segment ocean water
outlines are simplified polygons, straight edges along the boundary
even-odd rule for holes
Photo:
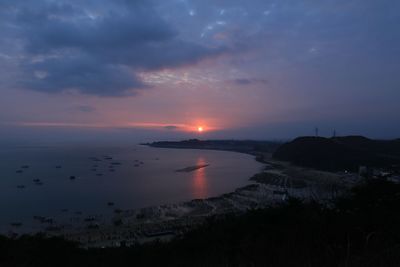
[[[5,233],[16,230],[10,223],[21,222],[24,226],[19,228],[26,229],[33,225],[33,216],[41,216],[55,218],[69,218],[74,214],[111,216],[114,209],[132,209],[215,196],[232,191],[249,183],[248,179],[262,167],[252,156],[234,152],[203,150],[170,149],[158,148],[137,145],[121,146],[95,146],[54,146],[1,148],[0,153],[0,232]],[[209,164],[209,166],[190,172],[176,172],[184,167]],[[113,202],[113,207],[107,204]]]

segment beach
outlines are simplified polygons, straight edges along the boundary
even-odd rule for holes
[[[174,237],[178,237],[200,225],[209,218],[219,219],[229,214],[240,214],[252,209],[271,207],[284,203],[291,197],[305,201],[315,201],[329,205],[330,202],[343,194],[358,181],[358,175],[346,173],[334,173],[324,172],[293,166],[288,163],[263,158],[265,163],[263,170],[250,178],[247,185],[225,194],[216,197],[152,206],[146,208],[134,209],[115,210],[110,223],[105,222],[103,217],[85,219],[77,218],[72,225],[55,225],[44,233],[49,236],[60,236],[81,243],[82,247],[90,247],[129,246],[157,240],[167,241]]]
[[[262,168],[262,164],[255,161],[251,155],[223,151],[170,149],[131,145],[120,147],[57,147],[24,147],[0,150],[0,166],[3,171],[3,177],[0,181],[0,207],[2,211],[0,215],[0,233],[9,236],[16,236],[44,232],[54,235],[86,230],[94,230],[100,225],[115,225],[114,218],[126,211],[186,202],[192,199],[205,199],[233,191],[248,184],[248,178]],[[239,171],[232,166],[242,166]]]

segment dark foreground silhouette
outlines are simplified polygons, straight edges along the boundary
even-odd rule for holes
[[[304,204],[294,199],[280,207],[252,211],[240,216],[230,216],[220,219],[211,219],[204,225],[181,238],[168,243],[154,243],[127,248],[79,249],[76,244],[55,238],[47,239],[40,236],[26,236],[13,240],[4,237],[0,238],[0,266],[317,266],[360,266],[383,267],[400,266],[400,185],[376,180],[355,188],[347,198],[339,200],[329,208],[313,203]]]

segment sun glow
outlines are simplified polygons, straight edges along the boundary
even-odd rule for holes
[[[202,132],[204,131],[204,128],[201,126],[200,125],[197,129],[197,131],[201,133]]]

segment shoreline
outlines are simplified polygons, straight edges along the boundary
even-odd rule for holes
[[[60,236],[68,240],[79,242],[82,247],[110,247],[127,246],[149,242],[157,239],[167,241],[174,237],[178,237],[202,224],[209,217],[222,217],[228,214],[239,214],[251,209],[256,209],[275,206],[283,203],[292,196],[304,200],[314,200],[327,203],[338,195],[343,189],[348,187],[343,185],[333,190],[331,186],[308,181],[301,183],[289,175],[298,172],[304,173],[304,168],[294,167],[284,163],[266,159],[266,155],[261,153],[251,153],[244,151],[239,151],[207,148],[207,150],[214,150],[245,153],[253,156],[256,161],[263,163],[262,170],[248,178],[248,184],[233,191],[219,196],[202,199],[194,199],[187,201],[135,209],[115,210],[110,222],[105,222],[95,218],[89,221],[83,221],[68,225],[50,225],[43,233],[47,236]],[[313,170],[307,170],[315,176],[328,174]],[[340,177],[330,177],[334,180]],[[172,147],[177,149],[180,147]]]

